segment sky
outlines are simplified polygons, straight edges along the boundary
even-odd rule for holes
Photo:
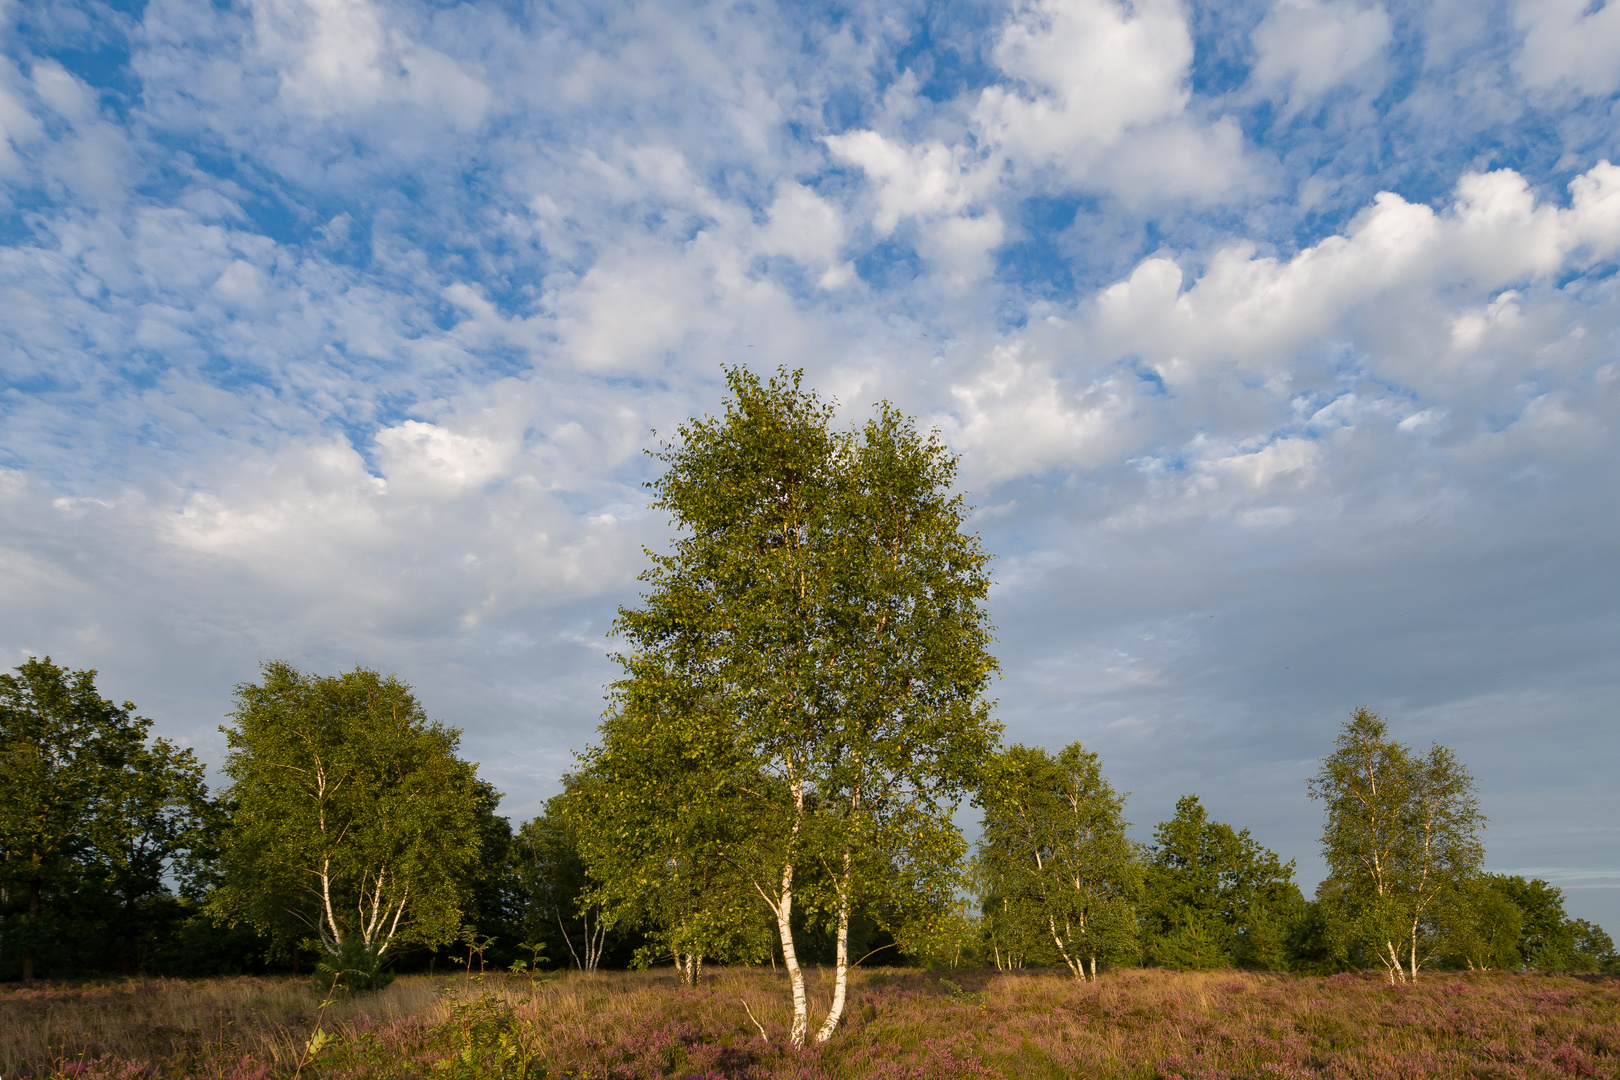
[[[1403,743],[1452,746],[1478,780],[1490,869],[1539,876],[1565,889],[1569,911],[1620,931],[1620,565],[1616,418],[1620,418],[1620,3],[1582,0],[954,0],[832,4],[310,0],[0,0],[0,667],[38,655],[99,672],[99,687],[217,766],[233,690],[275,657],[324,674],[362,665],[402,675],[499,788],[514,820],[534,815],[593,735],[615,667],[608,627],[672,525],[647,507],[652,450],[686,418],[721,407],[724,365],[796,368],[853,423],[889,399],[957,451],[974,529],[996,556],[991,604],[1002,676],[990,687],[1009,741],[1098,750],[1142,840],[1185,793],[1297,864],[1307,894],[1324,873],[1308,780],[1355,706],[1377,709]]]

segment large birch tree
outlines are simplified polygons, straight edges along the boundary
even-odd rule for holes
[[[999,738],[982,691],[996,664],[989,652],[987,552],[964,529],[966,505],[950,493],[957,462],[937,437],[920,435],[911,420],[886,405],[860,430],[835,431],[832,408],[785,371],[767,381],[734,367],[723,416],[692,419],[657,456],[666,469],[650,486],[680,532],[668,554],[651,554],[642,606],[621,609],[615,628],[627,644],[616,698],[632,704],[651,686],[665,702],[702,702],[705,721],[734,729],[728,744],[748,761],[751,780],[722,797],[743,796],[750,835],[726,851],[775,921],[794,1000],[790,1042],[802,1046],[810,1036],[809,1005],[792,931],[796,902],[836,929],[834,1000],[815,1037],[824,1042],[837,1029],[847,997],[850,916],[903,886],[936,893],[964,849],[950,816]],[[812,866],[821,885],[805,897],[797,891]]]
[[[231,749],[223,770],[232,782],[224,794],[233,806],[233,820],[222,847],[221,879],[210,905],[217,915],[246,922],[280,939],[311,940],[330,957],[362,950],[375,962],[401,943],[437,945],[452,941],[462,922],[468,873],[481,853],[479,817],[494,794],[457,755],[459,731],[428,720],[410,687],[395,677],[360,668],[332,678],[306,674],[281,661],[264,664],[261,683],[239,685],[233,723],[222,728]]]
[[[1387,723],[1364,707],[1356,710],[1341,730],[1334,753],[1325,758],[1309,789],[1311,796],[1324,802],[1328,813],[1321,844],[1331,875],[1341,884],[1337,902],[1345,907],[1353,933],[1377,958],[1392,983],[1415,981],[1422,965],[1445,946],[1445,932],[1439,920],[1447,895],[1478,876],[1485,849],[1478,836],[1485,824],[1471,776],[1451,749],[1436,744],[1422,756],[1389,737]]]

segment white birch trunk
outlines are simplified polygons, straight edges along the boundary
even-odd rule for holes
[[[850,907],[849,886],[849,854],[845,854],[845,877],[839,900],[839,915],[836,950],[835,986],[833,1000],[825,1020],[816,1037],[818,1043],[825,1043],[832,1037],[841,1021],[847,998],[849,959],[848,943]]]
[[[805,1044],[809,1024],[807,999],[803,972],[798,962],[791,927],[792,894],[794,867],[790,861],[784,867],[779,900],[775,905],[784,963],[790,979],[793,1004],[793,1017],[790,1033],[790,1045],[801,1049]]]
[[[1064,941],[1057,931],[1055,924],[1055,918],[1049,913],[1048,917],[1050,933],[1059,952],[1060,956],[1075,978],[1080,981],[1086,981],[1084,965],[1071,957]]]

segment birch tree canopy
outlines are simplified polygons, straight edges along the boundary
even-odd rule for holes
[[[1137,930],[1134,906],[1142,892],[1143,870],[1138,853],[1126,836],[1124,800],[1101,771],[1099,756],[1074,742],[1054,756],[1044,749],[1015,745],[1000,755],[982,798],[985,811],[978,861],[984,885],[986,913],[1000,932],[1014,931],[1023,948],[1040,939],[1077,979],[1096,979],[1100,964],[1136,955]],[[1008,916],[1027,924],[1021,932],[1005,924]]]
[[[308,941],[334,956],[355,938],[374,959],[405,943],[440,945],[453,939],[460,925],[467,873],[481,851],[478,819],[492,795],[476,778],[474,766],[457,757],[459,731],[428,720],[410,687],[396,678],[361,668],[332,678],[306,674],[281,661],[264,664],[262,682],[239,685],[232,723],[222,728],[231,748],[224,771],[232,782],[224,796],[235,805],[234,822],[222,855],[222,880],[211,905],[218,914],[249,923],[286,941]]]
[[[1445,931],[1438,921],[1450,894],[1478,876],[1485,851],[1479,837],[1485,823],[1471,775],[1451,749],[1437,744],[1421,755],[1390,737],[1384,719],[1360,707],[1343,726],[1334,753],[1325,758],[1309,787],[1311,796],[1326,803],[1327,816],[1322,838],[1323,854],[1338,886],[1336,901],[1342,908],[1355,943],[1371,951],[1392,981],[1416,981],[1419,969],[1445,945]]]
[[[731,368],[723,416],[691,419],[657,456],[667,468],[650,486],[680,532],[669,555],[651,555],[642,605],[619,611],[625,675],[614,691],[620,715],[643,714],[627,728],[641,731],[645,722],[728,725],[728,737],[711,741],[741,761],[712,775],[750,777],[746,789],[717,790],[712,799],[739,799],[751,834],[721,854],[742,869],[775,921],[795,1001],[790,1041],[802,1045],[809,1032],[808,1002],[793,940],[793,906],[801,901],[835,930],[837,958],[833,1003],[816,1036],[825,1041],[838,1026],[846,998],[849,919],[855,910],[891,904],[896,890],[947,897],[965,845],[950,817],[1000,738],[983,690],[995,668],[987,610],[989,555],[965,529],[966,503],[953,492],[957,461],[940,440],[885,403],[861,429],[835,430],[832,408],[785,370],[765,382],[743,368]],[[683,737],[687,748],[711,744]]]

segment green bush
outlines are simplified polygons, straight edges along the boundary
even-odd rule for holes
[[[336,953],[327,953],[316,963],[311,985],[317,994],[349,994],[376,991],[386,988],[393,980],[394,974],[386,969],[386,964],[382,957],[372,950],[356,935],[350,935]]]

